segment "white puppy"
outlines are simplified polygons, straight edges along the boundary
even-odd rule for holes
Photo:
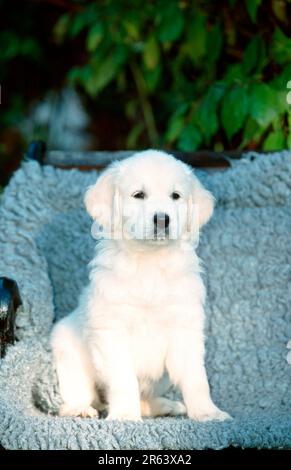
[[[142,416],[153,416],[186,414],[191,418],[201,421],[216,419],[221,420],[228,418],[228,414],[218,409],[211,399],[204,363],[204,338],[203,334],[205,290],[200,275],[199,260],[193,247],[197,245],[199,229],[212,215],[214,204],[212,195],[204,189],[188,166],[163,152],[149,150],[109,166],[85,194],[85,204],[88,212],[96,222],[92,232],[103,236],[97,245],[96,254],[90,265],[90,282],[83,292],[76,310],[56,324],[52,333],[52,346],[63,404],[60,415],[96,416],[101,409],[108,408],[108,419],[129,420],[140,420]],[[185,405],[163,397],[171,382],[180,388]]]

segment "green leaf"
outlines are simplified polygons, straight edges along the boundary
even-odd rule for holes
[[[257,18],[257,11],[262,2],[262,0],[245,0],[245,2],[246,8],[251,19],[253,23],[255,23]]]
[[[202,133],[205,137],[207,143],[209,143],[210,138],[216,133],[219,127],[218,114],[217,108],[220,100],[225,92],[225,83],[218,82],[211,86],[195,113],[196,117],[196,121]]]
[[[144,124],[142,123],[137,123],[132,129],[128,135],[126,142],[127,144],[127,148],[131,149],[135,149],[137,146],[138,139],[144,129]]]
[[[117,74],[121,65],[125,62],[127,54],[126,48],[119,47],[112,53],[105,57],[100,57],[92,59],[91,66],[92,72],[91,76],[84,84],[85,88],[91,96],[96,96],[104,87],[110,83]]]
[[[282,129],[278,129],[278,130],[270,132],[263,144],[263,151],[281,150],[285,148],[285,137],[284,133]]]
[[[228,139],[230,140],[236,132],[238,132],[242,127],[248,112],[248,96],[246,88],[239,86],[234,86],[225,95],[222,103],[221,116],[223,128],[224,128]]]
[[[274,13],[279,20],[284,23],[288,24],[287,9],[287,5],[289,2],[274,0],[272,2],[272,8]]]
[[[147,41],[145,47],[143,55],[143,60],[147,68],[151,70],[155,68],[159,62],[160,54],[159,46],[155,37],[151,36]]]
[[[284,68],[283,72],[270,82],[270,85],[276,94],[276,104],[278,112],[281,114],[285,112],[290,108],[291,102],[291,80],[290,82],[291,74],[291,64],[289,64]]]
[[[275,119],[278,113],[278,101],[277,92],[265,83],[257,83],[252,85],[250,92],[250,114],[257,123],[261,126],[265,128]]]
[[[53,30],[53,34],[56,40],[59,42],[63,41],[63,40],[66,35],[68,31],[71,18],[69,14],[63,14],[65,15],[61,15],[55,24]]]
[[[178,2],[169,2],[169,4],[164,7],[160,17],[158,28],[158,38],[163,42],[171,42],[175,41],[180,38],[183,30],[184,24],[184,20],[182,12],[178,5]]]
[[[128,22],[124,22],[124,26],[126,31],[128,35],[131,39],[136,40],[139,38],[139,31],[135,24],[133,23]]]
[[[250,117],[251,118],[248,118],[245,124],[243,134],[243,138],[241,143],[238,148],[244,148],[248,143],[253,142],[257,143],[260,139],[264,131],[255,120]]]
[[[74,15],[70,24],[69,33],[71,37],[75,37],[79,35],[85,28],[91,25],[94,25],[98,19],[97,16],[97,11],[98,5],[94,3],[90,4],[82,11]]]
[[[239,82],[244,82],[245,78],[245,74],[243,69],[243,65],[239,63],[237,63],[229,66],[225,75],[224,80],[230,83],[231,84],[234,82],[241,81]]]
[[[177,139],[180,135],[185,125],[185,120],[186,112],[187,114],[189,108],[189,104],[185,102],[181,103],[183,104],[177,105],[176,104],[176,109],[174,113],[172,114],[170,119],[168,123],[167,130],[165,136],[165,141],[168,143],[172,143],[177,140]]]
[[[81,83],[86,83],[90,78],[92,74],[92,72],[91,68],[87,63],[85,66],[81,67],[75,67],[70,70],[67,77],[69,83],[74,84]]]
[[[271,54],[274,59],[278,64],[282,65],[286,63],[287,64],[291,62],[291,38],[289,38],[278,28],[276,28],[273,37],[271,48]]]
[[[261,70],[266,64],[266,53],[265,46],[260,35],[255,35],[248,44],[245,50],[242,63],[243,70],[246,75],[250,73],[254,70]]]
[[[272,88],[276,89],[279,91],[286,90],[287,86],[288,83],[291,78],[291,64],[287,64],[284,68],[282,72],[275,77],[269,84],[270,84]]]
[[[183,115],[179,113],[175,113],[171,118],[165,136],[165,141],[168,143],[173,143],[178,138],[181,133],[184,126],[185,120],[184,116]]]
[[[86,89],[91,96],[95,96],[99,92],[114,78],[116,71],[116,66],[111,56],[109,56],[102,61],[102,63],[97,64],[93,67],[93,71],[88,81],[84,84]]]
[[[284,113],[289,110],[290,105],[287,101],[287,94],[288,90],[281,90],[276,93],[276,103],[277,113],[281,113],[280,114]]]
[[[207,34],[206,37],[207,61],[207,65],[211,67],[216,63],[220,56],[222,48],[223,42],[223,34],[221,29],[221,25],[218,23],[216,23]]]
[[[146,84],[147,89],[149,93],[153,93],[159,85],[162,74],[162,68],[160,63],[159,62],[155,68],[150,70],[150,69],[145,68],[143,72],[143,77]]]
[[[104,32],[104,28],[102,23],[96,23],[89,31],[87,37],[86,46],[88,51],[92,52],[97,48],[101,41],[103,37]]]
[[[123,21],[123,25],[128,36],[130,38],[135,41],[140,37],[141,27],[141,18],[136,15],[134,11],[130,12],[127,13],[129,14],[125,17]]]
[[[69,29],[70,35],[70,36],[74,38],[74,37],[78,36],[81,32],[88,24],[87,20],[83,17],[80,15],[76,15],[73,19],[70,25],[70,31]]]
[[[194,17],[192,21],[189,23],[189,27],[187,37],[187,41],[184,47],[186,52],[192,59],[195,63],[199,62],[201,58],[205,56],[207,49],[207,39],[206,18],[205,14],[201,12],[197,12]]]
[[[198,129],[193,123],[189,123],[183,130],[181,133],[178,143],[178,148],[183,151],[194,151],[198,148],[202,141],[202,137],[201,134]]]

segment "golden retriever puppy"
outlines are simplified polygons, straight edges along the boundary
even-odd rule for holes
[[[198,421],[228,419],[228,414],[217,408],[211,398],[204,363],[204,311],[205,289],[201,279],[199,260],[195,252],[200,228],[212,217],[214,198],[201,184],[190,167],[164,152],[149,150],[137,154],[125,160],[111,164],[99,177],[95,185],[88,188],[85,197],[85,207],[94,220],[92,234],[99,239],[94,259],[90,263],[90,282],[82,293],[77,309],[55,325],[51,341],[63,404],[59,414],[65,416],[98,416],[98,411],[106,407],[108,411],[107,419],[126,420],[140,420],[142,416],[156,416],[185,414]],[[184,403],[167,399],[163,396],[172,383],[181,389]]]

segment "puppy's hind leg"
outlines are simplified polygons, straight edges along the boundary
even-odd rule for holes
[[[94,375],[89,359],[81,342],[68,320],[64,319],[55,326],[52,335],[51,341],[53,353],[59,384],[59,388],[63,403],[59,411],[59,416],[72,416],[93,417],[98,416],[97,410],[93,408],[92,404],[96,398]]]
[[[141,400],[141,408],[142,416],[145,417],[170,416],[175,416],[182,415],[186,414],[186,409],[185,405],[181,402],[168,399],[164,397],[154,397],[150,398]]]

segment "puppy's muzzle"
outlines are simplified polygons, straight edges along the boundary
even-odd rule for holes
[[[156,213],[155,212],[153,219],[155,235],[158,232],[163,232],[168,233],[170,221],[170,218],[168,214],[160,212]]]

